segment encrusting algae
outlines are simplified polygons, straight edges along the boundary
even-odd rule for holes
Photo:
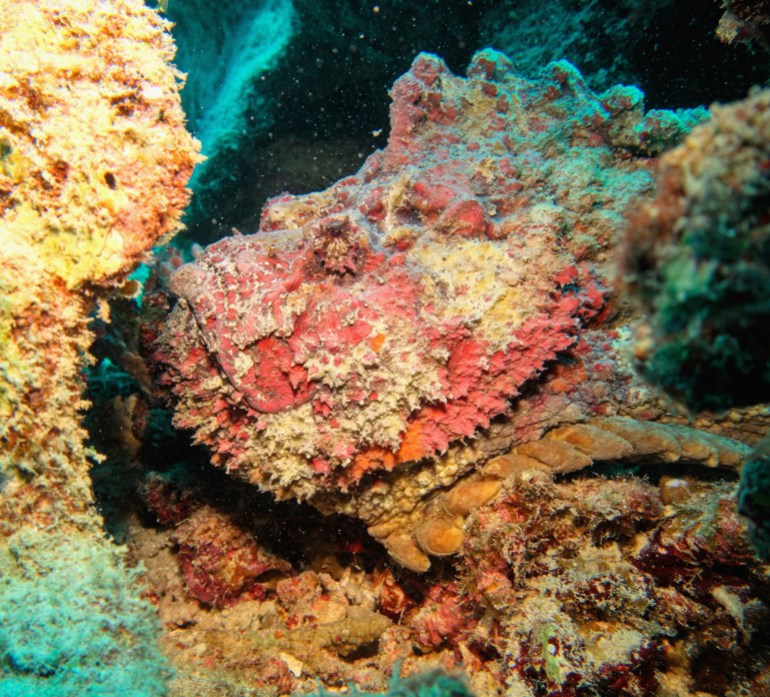
[[[30,623],[31,631],[43,631],[27,616],[39,609],[19,607],[13,584],[40,574],[39,587],[58,594],[67,582],[56,574],[92,574],[91,567],[67,569],[41,561],[64,543],[92,548],[88,555],[74,554],[73,564],[91,565],[115,576],[110,583],[126,592],[126,608],[116,607],[113,640],[148,658],[146,694],[160,693],[151,619],[140,627],[120,613],[139,600],[135,580],[124,568],[120,549],[106,542],[90,489],[89,466],[99,455],[86,447],[81,418],[84,408],[82,372],[93,337],[87,316],[110,290],[119,286],[152,246],[178,230],[181,213],[190,196],[185,186],[197,159],[198,145],[187,132],[178,93],[182,77],[170,64],[174,51],[167,24],[137,0],[119,0],[108,3],[86,0],[47,1],[1,0],[0,5],[0,368],[0,528],[3,533],[0,552],[16,560],[3,565],[2,603],[9,609],[3,624]],[[110,658],[100,674],[102,655],[82,657],[84,681],[113,680],[116,694],[142,683],[140,661],[121,676],[120,667],[110,676]],[[51,662],[51,656],[19,659],[19,650],[34,654],[35,641],[20,632],[18,644],[5,646],[4,667],[19,665],[19,681],[32,693],[37,660]],[[47,667],[51,687],[80,679],[66,667],[72,656],[63,655]],[[103,590],[95,580],[93,600],[88,598],[88,583],[82,589],[83,603],[98,602]],[[79,626],[101,632],[87,615]]]

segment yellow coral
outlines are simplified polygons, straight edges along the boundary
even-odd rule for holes
[[[170,38],[164,31],[168,24],[135,0],[96,3],[89,0],[69,0],[65,2],[29,2],[4,0],[0,5],[0,99],[4,107],[0,113],[0,181],[2,222],[0,244],[5,251],[14,239],[37,253],[48,272],[60,277],[70,289],[105,281],[125,273],[151,245],[178,228],[179,212],[188,199],[184,187],[196,158],[194,141],[184,128],[184,117],[177,94],[182,75],[168,65],[174,51]]]
[[[98,605],[105,581],[117,589],[110,628],[96,628],[97,647],[131,645],[132,663],[147,676],[146,694],[161,694],[162,667],[153,644],[152,611],[138,595],[134,577],[126,570],[121,551],[107,541],[95,511],[89,476],[89,460],[99,456],[84,445],[86,434],[80,418],[85,406],[81,373],[93,338],[87,315],[104,286],[122,281],[150,247],[175,229],[189,196],[185,186],[197,158],[197,144],[186,131],[178,93],[179,73],[169,64],[173,48],[164,22],[138,0],[0,0],[0,533],[0,555],[25,560],[6,569],[6,578],[20,573],[26,586],[46,588],[57,581],[46,556],[60,549],[62,539],[87,552],[85,561],[64,556],[62,566],[83,577],[75,604],[81,613],[91,601]],[[71,684],[88,683],[91,662],[118,688],[124,670],[103,655],[94,656],[87,647],[79,652],[79,668]],[[121,624],[119,614],[146,616],[146,623]],[[56,597],[58,611],[65,620],[72,598]],[[52,659],[47,669],[54,674],[63,667]],[[60,641],[52,622],[50,642]],[[35,589],[30,598],[45,597]]]
[[[0,495],[3,528],[7,534],[25,526],[76,524],[80,529],[95,522],[91,507],[87,453],[79,415],[84,407],[81,373],[92,338],[86,318],[99,289],[122,280],[152,246],[180,227],[179,219],[190,195],[185,186],[198,156],[198,145],[186,130],[178,92],[182,76],[170,63],[174,51],[167,23],[138,0],[0,0],[0,295],[0,444],[0,466],[5,484]]]

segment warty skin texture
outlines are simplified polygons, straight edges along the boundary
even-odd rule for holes
[[[213,462],[282,498],[308,499],[321,510],[359,516],[402,564],[423,571],[429,564],[426,553],[451,553],[463,539],[453,525],[422,526],[432,496],[487,460],[562,423],[619,413],[650,419],[661,414],[654,397],[635,380],[624,356],[630,309],[609,300],[609,263],[628,202],[651,191],[656,153],[678,140],[703,113],[644,112],[641,92],[620,86],[597,96],[590,92],[576,69],[566,62],[552,64],[543,80],[529,81],[517,76],[506,57],[488,49],[476,55],[465,78],[454,77],[438,57],[423,54],[394,86],[389,145],[369,158],[358,173],[321,192],[298,197],[284,195],[267,202],[258,233],[227,238],[207,248],[172,277],[171,290],[180,299],[165,325],[155,356],[175,397],[176,425],[194,430],[196,440],[210,447]],[[494,495],[496,486],[483,478],[466,490],[481,501]]]

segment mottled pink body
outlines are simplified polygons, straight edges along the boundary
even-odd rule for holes
[[[475,57],[466,79],[453,76],[439,58],[423,54],[393,87],[389,147],[370,156],[359,172],[322,192],[299,197],[283,195],[266,203],[257,234],[227,238],[206,249],[173,276],[171,288],[181,300],[166,326],[157,355],[178,398],[176,424],[191,429],[212,450],[214,461],[247,474],[251,480],[284,496],[308,497],[319,491],[346,490],[374,470],[387,470],[445,452],[454,441],[473,436],[509,410],[522,388],[573,346],[586,323],[602,318],[607,284],[597,262],[627,201],[652,185],[642,160],[616,156],[609,143],[622,129],[626,142],[633,143],[633,126],[643,118],[640,100],[629,102],[626,88],[595,97],[569,63],[553,64],[550,78],[532,82],[517,76],[505,56],[486,50]],[[572,176],[581,178],[584,187],[572,187]],[[612,121],[620,113],[623,127]]]

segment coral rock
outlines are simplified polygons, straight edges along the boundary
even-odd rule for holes
[[[186,131],[178,92],[181,76],[170,64],[174,51],[164,20],[138,0],[66,0],[0,0],[0,345],[0,558],[17,546],[16,563],[3,569],[4,645],[0,680],[5,692],[21,694],[83,694],[106,684],[117,693],[165,694],[165,675],[154,644],[151,609],[138,593],[135,576],[127,571],[122,552],[105,538],[93,499],[89,469],[97,454],[86,446],[81,416],[88,404],[83,397],[83,373],[93,335],[87,321],[95,300],[109,287],[120,284],[151,247],[176,230],[189,194],[185,187],[197,158],[196,143]],[[17,641],[31,661],[15,655]]]
[[[259,583],[260,577],[269,573],[285,573],[291,570],[291,565],[283,559],[278,558],[262,549],[254,538],[233,525],[226,517],[204,506],[187,518],[176,528],[173,539],[179,546],[178,559],[187,591],[193,598],[207,606],[224,606],[245,598],[263,597],[266,591]]]
[[[499,667],[499,692],[524,696],[598,694],[610,696],[676,694],[737,694],[766,679],[767,645],[761,637],[769,617],[765,594],[769,568],[758,563],[749,550],[746,526],[735,513],[734,484],[699,482],[689,500],[664,506],[656,489],[638,478],[608,480],[580,476],[564,483],[519,484],[509,487],[492,504],[471,514],[468,539],[461,553],[460,569],[465,574],[466,608],[478,601],[489,608],[487,618],[466,611],[466,633],[457,632],[469,646],[483,646]]]
[[[770,38],[768,34],[770,27],[770,4],[765,0],[723,0],[721,7],[725,10],[720,20],[717,29],[717,36],[726,43],[744,43],[753,49],[758,46],[765,52],[770,51]]]
[[[42,499],[58,499],[62,518],[82,518],[90,500],[84,434],[78,415],[86,406],[81,373],[92,336],[86,320],[99,289],[121,282],[152,246],[178,229],[181,212],[190,195],[185,186],[197,158],[196,143],[186,131],[178,93],[180,74],[169,64],[174,50],[164,22],[141,3],[125,0],[110,5],[73,0],[65,5],[55,2],[0,2],[0,294],[0,339],[4,347],[0,370],[0,434],[3,444],[0,462],[4,475],[28,482],[31,474]],[[17,500],[4,506],[4,523],[10,527],[41,504]],[[45,527],[53,521],[43,513],[40,523]]]
[[[767,366],[770,361],[770,311],[766,302],[770,287],[770,264],[768,214],[770,144],[770,90],[756,91],[739,103],[713,106],[710,120],[694,129],[683,144],[662,157],[657,196],[636,210],[631,218],[624,252],[626,285],[639,297],[649,315],[649,328],[640,334],[637,356],[646,379],[676,396],[694,409],[718,409],[766,402],[770,389]]]

